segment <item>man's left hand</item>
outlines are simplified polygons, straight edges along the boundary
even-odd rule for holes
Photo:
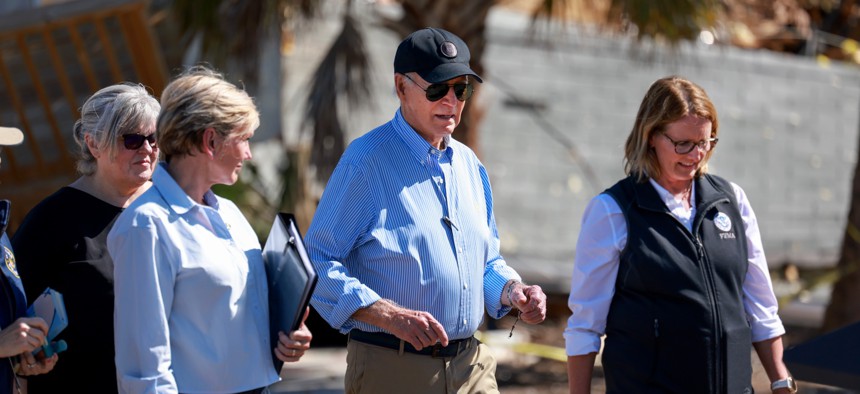
[[[546,295],[539,286],[535,285],[527,286],[518,282],[510,295],[515,307],[521,311],[520,319],[529,324],[537,324],[543,322],[546,316]]]

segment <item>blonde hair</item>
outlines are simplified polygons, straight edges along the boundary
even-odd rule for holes
[[[649,178],[660,178],[661,171],[655,152],[651,147],[649,142],[652,136],[665,130],[668,125],[688,115],[692,115],[711,121],[711,131],[710,138],[716,138],[718,134],[718,121],[716,109],[704,90],[699,86],[689,80],[676,76],[670,76],[656,81],[651,85],[641,104],[634,124],[625,144],[625,158],[624,169],[627,174],[635,176],[638,182],[642,182]],[[702,164],[695,174],[696,179],[708,171],[707,163],[714,151],[710,150],[706,154]]]
[[[157,100],[149,94],[143,85],[126,82],[109,86],[101,89],[88,98],[80,109],[81,118],[76,121],[73,127],[73,137],[78,146],[77,171],[83,175],[94,175],[97,169],[97,160],[86,144],[86,135],[90,135],[93,142],[100,150],[106,151],[111,160],[115,158],[118,150],[117,140],[124,134],[145,133],[153,130],[160,110],[160,106]]]
[[[174,156],[192,155],[200,151],[204,132],[208,128],[212,128],[229,142],[244,137],[238,130],[253,131],[259,126],[259,114],[251,97],[242,89],[224,79],[223,75],[205,66],[195,66],[190,68],[168,84],[161,96],[162,110],[158,118],[157,126],[159,133],[159,147],[166,162]]]

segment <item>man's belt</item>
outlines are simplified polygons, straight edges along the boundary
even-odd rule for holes
[[[434,357],[455,357],[460,353],[477,345],[478,341],[472,336],[464,339],[454,340],[450,340],[448,346],[444,347],[439,343],[419,350],[415,349],[411,344],[400,339],[390,334],[378,332],[366,332],[354,329],[349,332],[349,339],[372,345],[420,355],[428,355]]]

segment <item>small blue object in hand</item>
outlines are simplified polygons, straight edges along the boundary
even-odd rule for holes
[[[60,341],[52,342],[43,346],[37,350],[37,358],[41,358],[44,354],[44,358],[48,358],[54,355],[64,351],[68,349],[67,343],[63,340],[58,340]]]

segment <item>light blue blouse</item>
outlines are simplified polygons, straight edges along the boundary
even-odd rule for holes
[[[279,379],[272,363],[272,351],[268,330],[267,286],[259,241],[246,219],[234,204],[209,192],[204,196],[205,205],[195,203],[179,186],[161,163],[153,174],[153,186],[130,205],[119,217],[108,237],[108,248],[114,262],[115,296],[115,335],[117,371],[120,393],[218,393],[239,392],[266,386]]]

